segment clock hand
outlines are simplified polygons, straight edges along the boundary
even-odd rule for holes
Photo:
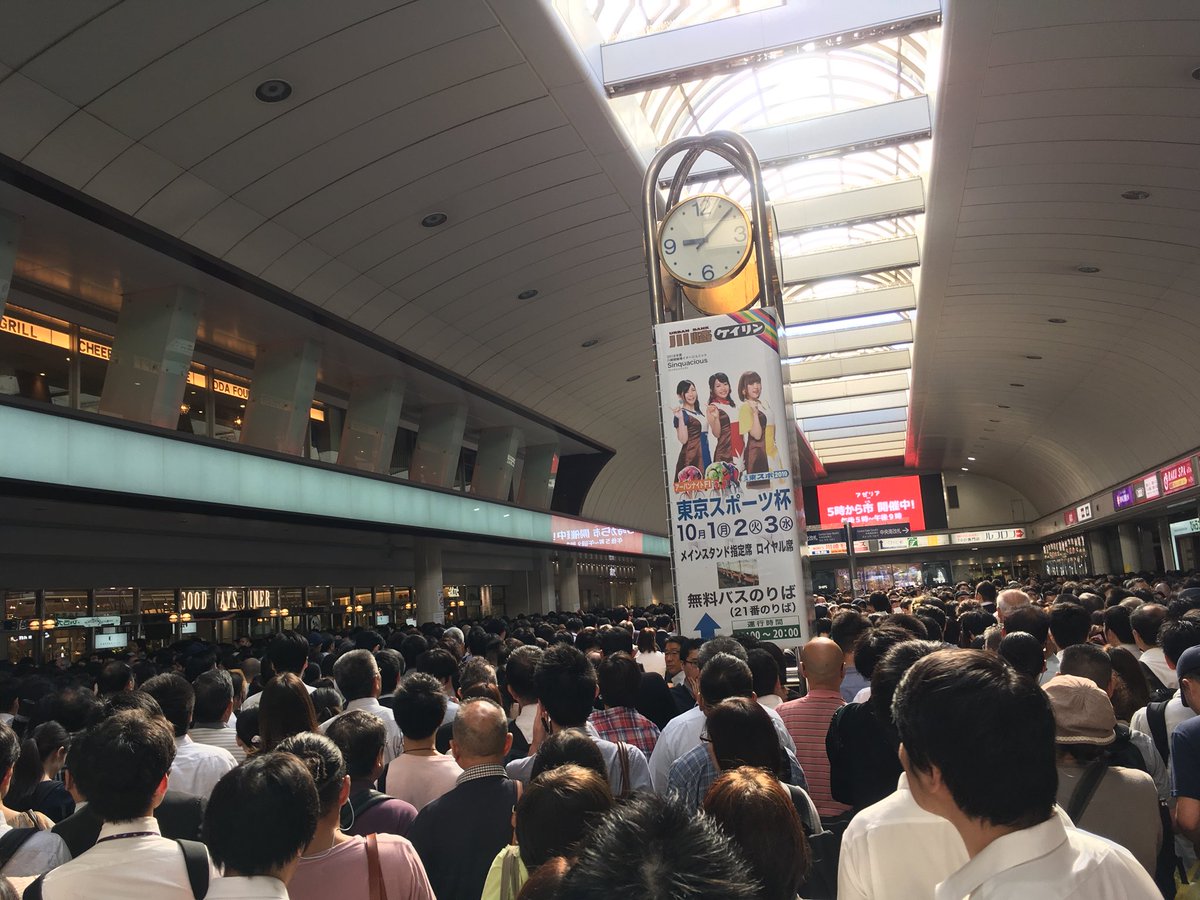
[[[706,244],[711,237],[726,218],[734,211],[734,207],[727,207],[725,212],[719,217],[717,221],[702,239],[695,239],[690,242],[686,240],[684,242],[685,245],[695,244],[698,248]]]

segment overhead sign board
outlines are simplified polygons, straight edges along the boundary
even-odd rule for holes
[[[850,521],[856,526],[907,523],[912,531],[920,531],[926,527],[919,475],[893,477],[820,484],[816,488],[820,514],[820,522],[826,526]]]
[[[952,533],[951,542],[956,545],[1003,542],[1008,541],[1024,540],[1028,537],[1026,528],[1006,528],[980,531]]]
[[[64,616],[56,617],[57,627],[87,627],[92,628],[108,626],[117,626],[121,624],[121,618],[118,614],[109,616]]]
[[[1162,489],[1164,494],[1169,494],[1195,487],[1197,483],[1194,460],[1190,458],[1181,461],[1159,470],[1158,476],[1161,481]]]
[[[904,537],[879,539],[878,545],[879,551],[889,551],[911,549],[923,549],[950,545],[950,534],[927,534],[925,535],[912,535]]]
[[[844,541],[837,543],[829,543],[809,546],[809,556],[817,556],[847,555],[847,546]],[[868,541],[854,541],[854,550],[856,554],[869,552],[869,545]]]

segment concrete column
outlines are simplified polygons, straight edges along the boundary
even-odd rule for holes
[[[635,565],[637,583],[635,601],[636,605],[649,605],[655,601],[655,595],[652,582],[651,567],[649,561],[638,559]]]
[[[521,431],[511,426],[481,430],[471,484],[471,493],[487,499],[507,501],[510,494],[516,459],[522,440]]]
[[[661,564],[655,565],[651,564],[650,569],[651,593],[655,602],[662,603],[667,602],[665,599],[664,568]]]
[[[523,506],[536,509],[549,509],[553,495],[559,457],[557,444],[543,444],[529,447],[525,451],[523,468],[517,502]]]
[[[417,605],[416,618],[419,625],[429,622],[444,623],[442,549],[440,544],[433,539],[419,538],[414,541],[414,569],[415,583],[414,587]]]
[[[562,611],[574,612],[580,608],[580,595],[578,561],[576,554],[560,553],[558,559],[558,586],[559,606]]]
[[[11,280],[17,252],[17,247],[21,229],[21,219],[13,214],[0,210],[0,315],[3,314],[11,286]]]
[[[1166,571],[1179,570],[1175,540],[1170,530],[1170,522],[1168,518],[1158,520],[1157,527],[1164,560],[1164,567]]]
[[[451,488],[460,453],[467,412],[466,406],[462,404],[440,404],[426,407],[421,416],[410,468],[410,480],[416,483]]]
[[[263,346],[258,349],[241,435],[241,443],[294,456],[301,455],[315,391],[317,372],[320,359],[320,346],[311,339],[300,342]]]
[[[201,295],[189,288],[174,286],[124,296],[98,410],[105,415],[172,429],[177,426],[188,373],[192,360],[202,301]]]
[[[1154,550],[1154,538],[1152,529],[1148,527],[1138,527],[1139,539],[1140,561],[1139,570],[1153,572],[1158,568]]]
[[[1113,572],[1108,550],[1107,540],[1102,532],[1096,531],[1089,534],[1089,542],[1092,567],[1092,574],[1105,574]]]
[[[556,605],[555,576],[550,551],[544,550],[535,551],[534,563],[537,586],[537,611],[545,614],[555,611]]]
[[[1122,571],[1126,573],[1134,572],[1140,567],[1141,557],[1141,550],[1137,524],[1128,522],[1118,523],[1118,533],[1122,563]]]
[[[375,473],[388,474],[401,414],[404,392],[404,382],[396,377],[387,377],[357,383],[352,388],[350,401],[343,427],[338,458],[339,465]]]

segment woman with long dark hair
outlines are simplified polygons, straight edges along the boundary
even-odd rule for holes
[[[728,376],[721,371],[710,376],[709,383],[710,393],[706,411],[710,432],[716,442],[712,460],[732,463],[735,456],[742,454],[743,446],[739,423],[733,413],[737,406],[731,398],[732,388]]]
[[[680,404],[672,409],[673,421],[677,436],[682,445],[675,470],[675,480],[679,479],[680,473],[689,466],[697,468],[702,476],[710,461],[710,454],[707,438],[707,421],[700,411],[696,386],[692,381],[685,380],[678,383],[676,393]]]
[[[55,822],[61,821],[74,811],[75,802],[62,783],[57,778],[65,763],[69,734],[56,720],[39,724],[22,743],[20,755],[14,767],[14,773],[5,804],[14,810],[42,813]]]

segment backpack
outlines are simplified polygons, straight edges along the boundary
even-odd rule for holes
[[[1170,745],[1169,736],[1167,731],[1165,710],[1168,704],[1167,699],[1149,703],[1146,708],[1147,723],[1156,747],[1165,764],[1169,764],[1170,758]]]
[[[1143,662],[1139,661],[1139,666],[1146,681],[1149,688],[1150,694],[1149,698],[1151,702],[1159,702],[1168,700],[1172,698],[1174,694],[1174,690],[1167,688],[1154,673],[1152,669]]]
[[[210,873],[208,850],[202,842],[179,839],[175,840],[183,854],[190,887],[195,900],[202,900],[208,894]],[[42,886],[45,876],[41,875],[26,888],[22,896],[24,900],[42,900]],[[0,844],[4,841],[0,837]]]

